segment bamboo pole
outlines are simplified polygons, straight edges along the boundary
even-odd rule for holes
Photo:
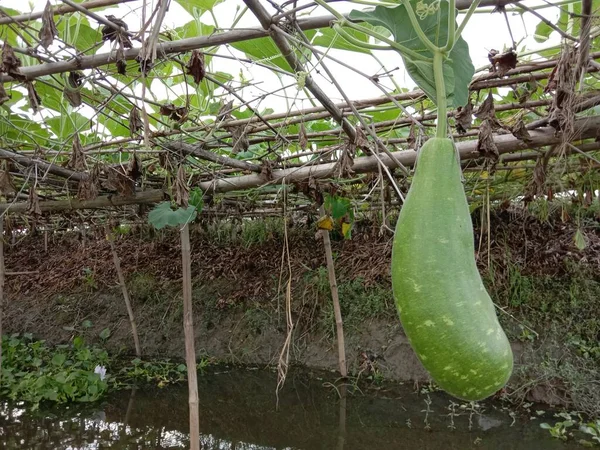
[[[199,423],[199,408],[197,374],[196,357],[195,352],[192,303],[191,260],[191,251],[189,233],[189,223],[187,223],[180,229],[182,260],[183,284],[183,307],[184,315],[183,322],[185,343],[186,361],[188,380],[189,402],[190,438],[190,450],[200,450],[200,445],[199,438],[200,434]]]
[[[334,310],[334,314],[336,325],[336,330],[338,349],[338,361],[340,374],[345,378],[347,375],[347,371],[345,349],[345,343],[343,326],[343,322],[339,300],[338,289],[336,278],[335,269],[332,253],[329,231],[323,229],[321,232],[325,249],[328,275]],[[320,211],[321,216],[325,215],[324,207],[321,204]]]
[[[5,271],[4,248],[4,216],[0,216],[0,382],[2,377],[2,335],[3,331],[2,327],[2,323],[4,300],[4,291]]]
[[[137,327],[128,291],[123,273],[121,267],[119,258],[115,247],[113,235],[108,227],[106,227],[106,237],[110,244],[113,260],[126,307],[130,322],[137,357],[141,358],[142,356]]]

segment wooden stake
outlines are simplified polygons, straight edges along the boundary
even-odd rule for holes
[[[109,241],[115,267],[129,318],[133,336],[136,353],[137,358],[142,358],[141,348],[134,315],[125,280],[120,264],[120,260],[117,254],[112,234],[107,226],[106,231],[107,240]]]
[[[192,303],[191,260],[191,254],[189,232],[189,224],[185,224],[180,230],[182,258],[183,286],[183,305],[184,317],[183,322],[185,342],[186,361],[188,380],[189,402],[190,436],[190,450],[200,450],[200,443],[198,387],[197,378],[196,357],[195,352]]]
[[[4,218],[3,215],[0,219],[0,379],[1,381],[2,373],[2,319],[3,313],[4,293],[5,269],[4,252],[4,237],[3,228]]]
[[[339,370],[342,377],[346,377],[347,373],[343,324],[339,300],[338,289],[335,272],[335,268],[333,260],[329,230],[321,230],[326,255],[328,275],[334,310],[334,314],[336,323],[336,327],[338,347],[338,352]],[[325,211],[323,205],[320,209],[321,216],[325,216]]]

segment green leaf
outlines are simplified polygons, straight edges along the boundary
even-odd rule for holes
[[[100,332],[99,337],[103,340],[109,339],[111,332],[109,328],[105,328]]]
[[[542,43],[548,40],[549,37],[553,30],[549,25],[542,21],[540,21],[536,27],[534,37],[535,41],[539,43]]]
[[[92,326],[93,325],[91,320],[84,320],[82,323],[82,327],[85,329],[91,328]]]
[[[364,21],[376,26],[383,26],[391,32],[396,42],[428,58],[433,58],[433,53],[423,44],[414,31],[404,5],[400,5],[394,8],[388,8],[380,6],[370,11],[364,11],[352,10],[349,16],[350,19]],[[444,64],[444,75],[449,106],[461,106],[467,103],[469,94],[468,87],[474,74],[474,67],[470,58],[468,45],[462,37],[457,40],[448,60]],[[426,17],[420,21],[421,27],[428,38],[436,45],[441,47],[446,44],[448,29],[448,2],[441,2],[438,13]],[[425,66],[432,63],[423,62],[415,63],[415,59],[402,55],[407,70],[419,87],[424,90],[432,100],[436,102],[435,87],[435,81],[432,77],[434,71]],[[410,0],[415,9],[417,0]]]
[[[223,2],[225,0],[176,0],[178,4],[182,6],[186,11],[193,15],[200,15],[204,12],[213,9],[217,5]]]
[[[583,251],[586,247],[586,242],[583,234],[581,230],[581,229],[578,228],[575,234],[574,239],[575,246],[579,249],[577,250]]]
[[[57,29],[61,38],[66,42],[68,42],[77,48],[81,52],[85,54],[93,54],[98,46],[102,41],[99,27],[95,29],[91,27],[87,18],[83,15],[79,13],[75,13],[62,19],[57,25]]]
[[[66,354],[62,353],[56,353],[53,357],[51,361],[52,364],[56,366],[62,366],[66,360]]]
[[[189,200],[188,203],[193,206],[194,206],[197,212],[199,213],[202,211],[203,207],[203,192],[198,188],[193,188],[190,192]]]
[[[149,223],[153,225],[156,229],[161,229],[166,226],[178,226],[193,221],[197,215],[197,211],[195,206],[188,206],[188,208],[179,208],[176,210],[172,210],[170,202],[166,201],[160,203],[149,213],[148,218]]]

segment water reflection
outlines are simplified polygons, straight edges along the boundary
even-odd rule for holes
[[[479,408],[453,402],[442,394],[416,395],[410,389],[395,385],[383,387],[375,393],[356,394],[347,386],[336,387],[300,372],[290,372],[287,383],[280,395],[278,408],[275,397],[276,375],[271,372],[232,370],[202,375],[199,379],[201,441],[203,449],[254,450],[327,450],[401,449],[438,450],[493,449],[538,450],[569,449],[569,445],[551,439],[545,430],[539,429],[539,421],[525,417],[515,420],[498,406],[486,404]],[[184,386],[154,391],[134,390],[117,394],[100,405],[80,405],[29,412],[20,405],[1,405],[0,410],[0,449],[188,449],[188,425],[187,392]]]

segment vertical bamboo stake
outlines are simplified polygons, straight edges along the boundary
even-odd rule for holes
[[[133,336],[136,353],[137,358],[142,358],[141,349],[135,319],[128,292],[125,280],[120,264],[120,260],[115,247],[112,233],[107,226],[106,231],[107,240],[109,241],[115,267],[127,310],[129,318]]]
[[[347,377],[347,372],[345,350],[345,345],[343,325],[338,293],[338,289],[335,272],[335,268],[333,260],[329,230],[321,230],[326,255],[328,275],[334,310],[334,314],[336,323],[338,350],[339,371],[342,377]],[[321,216],[325,216],[325,211],[323,206],[321,206],[320,211]]]
[[[199,411],[197,375],[194,338],[192,303],[191,262],[191,254],[189,232],[189,224],[187,223],[180,230],[182,258],[183,286],[183,304],[184,318],[183,322],[185,342],[186,361],[188,380],[189,402],[190,436],[190,450],[200,450],[199,433]]]
[[[4,240],[3,229],[4,217],[0,215],[0,379],[1,381],[2,373],[2,319],[3,313],[4,293],[5,270],[4,251]]]

